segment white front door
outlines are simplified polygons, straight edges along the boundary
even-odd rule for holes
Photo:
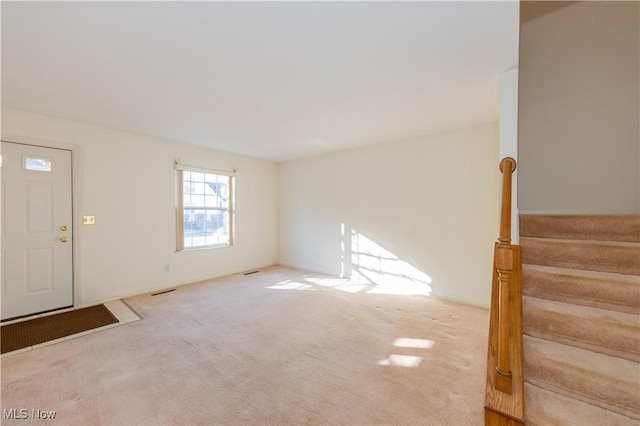
[[[73,306],[73,249],[71,151],[6,142],[2,142],[1,235],[1,318],[6,319]]]

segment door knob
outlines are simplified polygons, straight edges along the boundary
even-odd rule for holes
[[[69,238],[65,236],[64,236],[60,238],[60,241],[64,243],[68,242],[69,240]]]

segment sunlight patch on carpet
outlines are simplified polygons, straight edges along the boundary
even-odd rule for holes
[[[383,366],[395,366],[413,368],[418,367],[421,363],[423,359],[422,357],[410,355],[404,355],[392,354],[386,359],[380,361],[376,364]]]
[[[434,341],[426,339],[404,338],[399,338],[394,341],[393,345],[397,347],[411,348],[424,349],[431,349],[434,345]]]

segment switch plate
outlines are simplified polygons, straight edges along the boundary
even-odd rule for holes
[[[95,223],[95,216],[91,215],[87,215],[83,216],[83,224],[86,225],[94,225]]]

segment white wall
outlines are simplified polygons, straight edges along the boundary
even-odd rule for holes
[[[518,161],[518,69],[514,68],[503,72],[500,76],[500,112],[499,135],[499,161],[506,157],[511,157]],[[517,201],[518,199],[518,169],[518,164],[512,178],[512,213],[511,228],[512,244],[519,244],[519,213]]]
[[[2,139],[10,141],[26,141],[41,140],[47,145],[73,147],[76,158],[76,190],[75,245],[78,275],[76,283],[81,306],[111,299],[225,275],[276,263],[277,243],[277,164],[174,142],[96,127],[41,115],[2,108]],[[175,252],[175,158],[188,165],[227,170],[237,167],[239,171],[236,176],[236,244],[228,248]],[[80,225],[82,215],[96,215],[96,225]]]
[[[520,36],[519,137],[519,206],[521,213],[636,214],[640,213],[640,112],[639,101],[640,23],[638,2],[612,1],[583,1],[522,23]],[[534,7],[536,2],[521,2],[521,8]]]
[[[458,131],[279,164],[279,263],[321,272],[357,277],[364,285],[350,290],[394,293],[394,288],[382,287],[383,280],[396,286],[398,293],[411,294],[426,289],[432,295],[476,305],[488,306],[490,298],[493,243],[498,235],[499,206],[497,181],[498,167],[498,125],[487,125]]]

